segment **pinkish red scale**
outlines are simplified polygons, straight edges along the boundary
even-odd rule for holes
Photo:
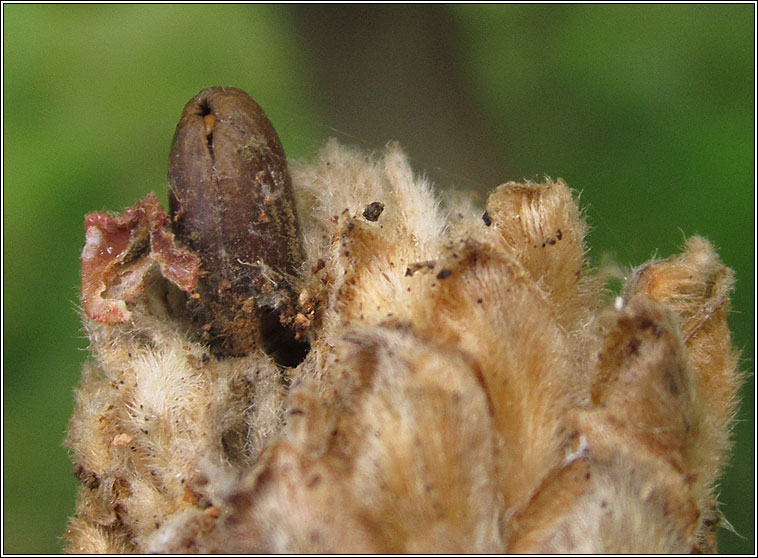
[[[82,303],[87,316],[103,323],[119,323],[132,319],[127,306],[141,290],[144,276],[154,263],[158,264],[164,277],[185,291],[192,291],[196,285],[200,267],[200,259],[198,255],[185,248],[176,245],[175,238],[169,227],[170,221],[167,214],[161,207],[155,194],[151,193],[120,215],[112,215],[102,212],[93,212],[85,217],[86,242],[82,252]],[[139,257],[129,257],[139,250]]]

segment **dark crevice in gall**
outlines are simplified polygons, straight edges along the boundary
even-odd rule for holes
[[[295,339],[295,334],[290,328],[282,325],[277,312],[270,310],[262,314],[260,321],[260,337],[264,350],[278,365],[289,368],[298,366],[307,356],[310,346],[307,342]]]
[[[214,156],[213,137],[213,129],[215,126],[215,118],[212,112],[210,105],[207,100],[203,100],[200,104],[200,115],[203,119],[206,130],[206,145],[212,160]],[[208,124],[209,120],[212,124]],[[210,116],[210,119],[206,118]]]
[[[230,463],[239,465],[244,461],[246,444],[246,424],[239,424],[224,431],[221,438],[221,442],[225,455]]]
[[[206,137],[206,141],[207,147],[210,157],[212,161],[215,161],[214,151],[214,147],[213,142],[214,136],[213,132],[210,132]]]
[[[379,218],[384,209],[384,204],[381,202],[373,202],[366,206],[365,210],[363,211],[363,215],[365,219],[372,222],[376,222]]]
[[[207,136],[207,145],[209,153],[209,154],[212,160],[214,160],[213,138],[214,137],[212,133]]]

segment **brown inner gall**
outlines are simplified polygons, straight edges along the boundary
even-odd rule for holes
[[[201,92],[186,105],[176,131],[169,161],[169,199],[174,231],[180,241],[200,255],[203,273],[195,297],[189,300],[188,308],[201,333],[219,355],[230,356],[244,355],[259,346],[280,360],[283,365],[301,360],[306,350],[294,338],[293,327],[296,297],[289,280],[299,272],[303,259],[300,234],[286,157],[277,134],[261,108],[246,94],[239,89],[214,87]]]

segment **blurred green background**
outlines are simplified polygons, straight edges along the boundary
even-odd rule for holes
[[[754,5],[504,5],[500,6],[8,5],[3,6],[4,75],[3,260],[3,518],[5,554],[58,552],[66,521],[74,506],[75,480],[62,442],[86,348],[76,311],[84,213],[102,209],[121,210],[154,189],[164,202],[168,148],[183,104],[207,85],[232,85],[245,89],[267,110],[291,158],[312,157],[328,136],[376,150],[393,138],[406,147],[417,170],[426,173],[438,187],[477,192],[483,204],[487,190],[506,180],[558,175],[579,191],[590,225],[593,263],[610,254],[621,265],[638,265],[656,253],[661,258],[676,252],[688,235],[701,234],[712,240],[737,277],[732,323],[735,345],[743,350],[742,370],[752,374],[754,353]],[[738,533],[720,530],[720,552],[754,553],[754,380],[745,383],[734,459],[719,490],[724,512]]]

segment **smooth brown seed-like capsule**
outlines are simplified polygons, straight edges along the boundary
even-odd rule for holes
[[[185,106],[174,137],[169,162],[169,201],[175,234],[180,241],[200,255],[202,263],[201,278],[196,295],[188,298],[188,307],[204,338],[219,355],[244,355],[260,343],[269,353],[280,353],[294,316],[295,297],[289,281],[298,271],[303,259],[300,234],[290,178],[282,145],[272,125],[261,108],[242,90],[226,87],[213,87],[202,91]],[[293,359],[280,355],[285,362]]]

